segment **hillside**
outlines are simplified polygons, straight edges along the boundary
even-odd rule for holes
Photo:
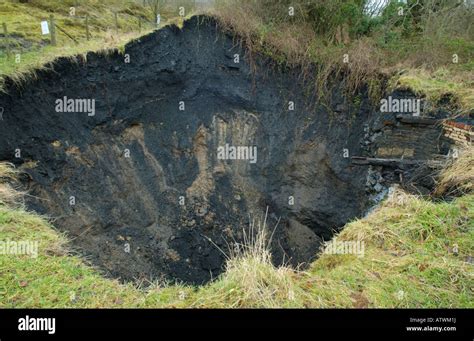
[[[219,308],[265,307],[306,308],[474,308],[474,224],[473,73],[474,39],[471,25],[474,9],[452,2],[441,5],[435,0],[408,2],[399,8],[392,2],[377,12],[363,0],[333,1],[285,1],[218,1],[201,16],[190,1],[182,1],[186,11],[179,14],[179,3],[144,1],[67,1],[34,0],[1,2],[0,9],[9,33],[2,38],[0,110],[0,308],[100,307]],[[58,29],[55,46],[50,35],[40,35],[40,22],[53,15]],[[153,21],[158,12],[163,20],[157,26]],[[84,27],[86,15],[90,38]]]
[[[155,8],[154,1],[110,0],[106,1],[88,0],[69,0],[65,1],[47,0],[34,0],[22,2],[10,0],[0,2],[0,9],[1,13],[0,22],[6,25],[8,35],[2,30],[0,34],[3,38],[0,42],[0,86],[5,75],[11,77],[18,82],[29,77],[34,77],[36,71],[58,57],[75,57],[86,54],[90,51],[103,51],[121,49],[125,43],[155,29],[171,23],[180,24],[184,18],[192,14],[194,8],[189,1],[184,0],[172,3],[157,0]],[[56,34],[56,45],[52,45],[50,34],[42,34],[41,27],[41,21],[49,21],[52,14],[58,27]],[[180,16],[177,10],[180,5],[186,6],[187,11],[184,16]],[[155,12],[160,14],[160,24],[156,25]]]

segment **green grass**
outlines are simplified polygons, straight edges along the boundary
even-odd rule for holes
[[[9,209],[5,207],[0,207],[0,241],[10,240],[23,241],[30,240],[39,242],[39,254],[36,259],[28,255],[0,256],[0,307],[104,307],[147,306],[147,302],[159,305],[168,304],[180,298],[177,286],[173,287],[176,297],[163,292],[150,300],[149,296],[159,291],[157,288],[142,292],[133,285],[123,285],[114,280],[104,278],[95,270],[78,257],[68,254],[65,249],[66,238],[58,233],[42,218],[19,209]]]
[[[363,240],[365,244],[365,256],[323,254],[307,271],[297,271],[285,267],[275,268],[266,257],[247,254],[231,259],[224,274],[210,284],[200,287],[154,283],[149,286],[119,283],[115,280],[106,278],[77,255],[67,253],[67,240],[41,217],[18,208],[0,207],[0,240],[37,240],[39,244],[39,255],[36,259],[26,255],[0,255],[0,307],[242,307],[474,307],[474,279],[473,264],[468,262],[474,250],[474,195],[469,194],[450,202],[433,202],[398,192],[368,217],[351,223],[336,237],[341,241]],[[458,253],[452,252],[456,244]]]
[[[332,255],[325,255],[315,262],[309,277],[318,279],[313,287],[314,295],[325,295],[327,300],[338,297],[331,305],[342,306],[350,306],[354,296],[363,296],[367,306],[376,307],[472,307],[474,303],[474,280],[473,265],[466,261],[474,249],[474,227],[472,223],[474,203],[472,195],[465,196],[451,203],[432,203],[421,199],[400,194],[402,204],[386,204],[375,213],[366,219],[352,223],[342,232],[341,237],[345,239],[361,239],[365,241],[365,257],[348,256],[343,261]],[[456,243],[460,252],[456,255],[450,251]]]
[[[151,31],[156,28],[153,22],[153,14],[149,7],[141,6],[142,1],[122,0],[110,0],[106,2],[97,0],[80,0],[74,16],[70,16],[70,7],[74,5],[74,0],[61,1],[53,0],[36,0],[26,4],[6,0],[0,3],[0,23],[7,24],[9,39],[1,38],[0,43],[0,90],[2,89],[3,79],[8,76],[18,83],[35,76],[36,71],[59,56],[74,57],[78,55],[84,55],[90,51],[106,51],[112,49],[122,48],[127,42]],[[54,15],[56,24],[78,42],[77,43],[57,29],[57,45],[52,47],[49,35],[41,36],[40,22],[49,18],[50,14]],[[174,8],[163,7],[160,13],[162,20],[160,27],[170,24],[181,25],[185,17],[180,17]],[[86,40],[85,15],[89,16],[91,40]],[[118,31],[115,22],[115,12],[118,12]],[[139,31],[138,18],[142,18],[142,27]],[[7,43],[10,48],[10,57],[7,56]]]
[[[420,96],[425,96],[431,103],[436,105],[444,96],[451,96],[451,105],[457,105],[467,113],[474,111],[474,79],[472,76],[472,70],[468,71],[460,71],[454,72],[447,68],[439,68],[436,72],[430,73],[422,69],[411,69],[404,73],[391,79],[392,85],[392,89],[398,88],[405,89],[410,89]]]

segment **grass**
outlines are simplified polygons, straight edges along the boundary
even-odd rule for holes
[[[250,228],[258,233],[249,233],[250,238],[234,252],[230,253],[225,272],[213,282],[200,287],[161,283],[135,283],[123,284],[105,277],[82,258],[68,251],[67,238],[48,223],[46,218],[24,210],[21,206],[7,205],[0,190],[0,241],[39,241],[39,254],[37,258],[26,255],[0,255],[0,307],[147,307],[202,308],[219,307],[224,308],[257,307],[404,307],[474,307],[474,272],[473,263],[474,237],[474,195],[471,187],[464,187],[470,180],[461,174],[472,174],[472,151],[461,154],[458,160],[443,173],[440,179],[440,191],[449,190],[456,181],[460,181],[456,188],[463,188],[464,194],[451,202],[433,201],[397,190],[367,217],[350,223],[336,236],[338,241],[364,241],[364,256],[323,253],[306,271],[272,266],[270,259],[266,224]],[[2,179],[13,174],[9,166],[1,165],[0,170]]]
[[[357,305],[375,307],[473,307],[474,284],[473,267],[467,260],[474,247],[474,233],[472,224],[473,212],[473,198],[470,194],[451,203],[434,203],[401,193],[397,193],[367,219],[352,223],[338,236],[344,240],[365,240],[365,257],[348,256],[342,260],[337,255],[325,255],[316,261],[311,271],[309,283],[313,284],[313,294],[327,298],[329,306],[344,306]],[[458,248],[458,254],[452,253],[456,243]]]
[[[58,56],[58,51],[57,47],[47,46],[42,49],[37,51],[32,51],[22,54],[21,63],[8,62],[3,65],[2,72],[10,77],[16,84],[23,84],[26,80],[35,78],[38,71],[48,67],[49,63],[55,60]],[[88,51],[94,51],[106,54],[115,49],[120,49],[129,41],[138,37],[139,33],[133,33],[117,35],[111,34],[103,40],[94,40],[77,45],[64,45],[61,49],[61,56],[69,58],[72,60],[77,60],[77,58],[85,58]],[[2,80],[0,76],[0,90],[2,90]]]
[[[302,77],[308,85],[309,93],[316,93],[323,101],[330,92],[333,80],[338,74],[344,76],[346,93],[353,96],[363,85],[368,85],[371,99],[376,104],[383,92],[383,78],[390,77],[392,88],[410,89],[434,104],[446,96],[452,96],[452,113],[471,113],[474,109],[474,100],[472,72],[473,68],[472,59],[474,48],[472,38],[465,29],[455,30],[466,20],[466,14],[458,11],[438,14],[434,22],[429,22],[423,37],[401,38],[400,28],[388,26],[383,33],[377,31],[365,36],[341,39],[338,34],[324,35],[317,32],[302,9],[304,1],[296,1],[296,16],[288,18],[286,7],[277,1],[271,7],[267,3],[236,0],[221,0],[208,13],[218,18],[221,28],[237,34],[248,49],[248,57],[254,72],[258,72],[254,60],[253,53],[260,53],[271,57],[277,65],[284,66],[301,67]],[[0,21],[6,23],[11,37],[8,44],[13,46],[12,55],[8,60],[5,51],[0,52],[0,90],[2,90],[4,78],[8,76],[18,83],[35,76],[36,71],[59,56],[73,57],[92,51],[100,51],[122,47],[129,41],[154,29],[152,10],[141,1],[125,0],[110,0],[106,2],[95,0],[80,0],[74,17],[70,15],[70,8],[76,1],[36,0],[27,5],[10,0],[4,0],[0,5],[2,15]],[[50,45],[49,37],[40,35],[40,21],[47,19],[50,14],[54,14],[56,23],[80,44],[75,43],[62,32],[58,32],[58,43],[55,47]],[[176,8],[162,6],[160,10],[164,25],[173,23],[180,25],[184,18],[179,16]],[[92,40],[86,41],[85,20],[85,15],[89,15]],[[138,18],[143,18],[142,32],[138,32]],[[459,55],[459,64],[452,63],[453,54]],[[114,13],[118,13],[119,30],[117,32]],[[182,5],[189,9],[188,1],[182,0]],[[344,63],[343,55],[349,56],[349,63]],[[22,56],[19,63],[15,58],[18,53]],[[443,26],[453,26],[453,33]],[[192,15],[192,9],[187,11],[186,16]],[[0,42],[0,46],[6,47],[5,42]],[[400,74],[401,69],[408,71]],[[449,20],[456,20],[448,25]]]
[[[396,76],[392,80],[392,89],[410,89],[420,96],[426,96],[427,100],[436,105],[441,102],[444,98],[449,98],[452,105],[457,105],[467,113],[474,111],[474,79],[472,71],[466,71],[454,73],[447,68],[442,67],[435,72],[431,73],[424,69],[410,69],[400,75]]]
[[[16,83],[21,83],[27,79],[35,77],[36,71],[43,68],[58,57],[69,57],[74,58],[90,51],[101,51],[105,53],[112,49],[121,49],[128,42],[157,28],[153,23],[154,16],[150,8],[142,5],[142,1],[122,0],[110,0],[106,2],[95,0],[80,0],[74,16],[70,16],[70,8],[75,4],[74,0],[61,1],[53,0],[37,0],[27,4],[18,3],[11,0],[5,0],[0,5],[1,16],[0,22],[7,24],[9,36],[8,42],[4,37],[0,42],[0,90],[2,90],[5,77],[11,77]],[[57,29],[57,46],[51,46],[49,35],[41,36],[40,22],[49,18],[50,14],[54,14],[56,24],[71,36],[74,40]],[[174,8],[162,7],[160,13],[162,20],[160,27],[170,24],[181,25],[185,17],[180,17]],[[91,40],[86,40],[85,15],[89,17]],[[10,46],[11,54],[8,59],[6,45]],[[115,23],[115,13],[118,13],[118,30]],[[139,18],[142,18],[141,30],[139,30]]]
[[[435,193],[436,196],[457,196],[474,191],[474,148],[467,148],[459,150],[461,157],[443,170]]]
[[[366,85],[369,87],[370,96],[374,104],[378,102],[384,90],[384,80],[388,78],[393,87],[389,90],[402,89],[410,89],[420,96],[424,97],[434,105],[445,95],[453,95],[452,112],[471,113],[474,109],[474,100],[472,70],[472,58],[474,54],[474,43],[471,29],[461,23],[471,23],[473,12],[456,8],[451,10],[448,6],[434,16],[426,14],[421,32],[417,33],[413,32],[407,37],[401,28],[390,22],[401,17],[392,12],[392,17],[365,19],[374,22],[374,28],[363,34],[349,34],[350,30],[358,27],[330,26],[327,33],[322,33],[313,26],[321,25],[321,20],[312,20],[304,9],[311,4],[316,8],[328,10],[331,14],[328,22],[338,19],[351,21],[350,16],[343,15],[344,1],[294,1],[290,4],[296,7],[296,14],[292,17],[288,16],[286,1],[275,1],[272,7],[268,2],[244,2],[237,0],[222,0],[210,13],[218,19],[222,28],[237,34],[242,44],[246,46],[250,54],[259,53],[269,56],[279,65],[301,68],[301,78],[307,82],[311,92],[317,94],[321,100],[329,94],[332,86],[340,86],[331,82],[340,76],[344,81],[344,88],[348,96],[353,96]],[[341,29],[348,32],[342,34],[345,38],[341,38]],[[453,63],[453,55],[457,55],[457,60]],[[425,2],[433,5],[433,0]],[[401,74],[401,70],[409,71]]]

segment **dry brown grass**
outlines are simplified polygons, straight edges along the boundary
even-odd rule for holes
[[[354,42],[348,52],[349,59],[348,68],[349,70],[347,78],[347,84],[349,92],[354,93],[365,83],[369,80],[378,79],[380,75],[380,71],[383,57],[380,51],[375,47],[374,43],[371,39],[364,37]]]
[[[271,248],[270,246],[274,231],[269,230],[267,225],[268,207],[264,218],[260,220],[251,220],[248,229],[243,229],[243,241],[239,243],[235,242],[229,246],[229,253],[225,254],[227,258],[225,272],[214,287],[209,287],[212,295],[199,296],[192,303],[192,307],[202,307],[215,306],[228,308],[257,307],[275,308],[282,307],[296,307],[302,304],[304,294],[297,284],[297,274],[294,269],[286,266],[275,267],[272,262]],[[215,304],[221,300],[223,305]],[[277,223],[274,229],[279,225]]]
[[[217,18],[220,27],[237,35],[238,42],[246,47],[248,59],[254,72],[257,72],[254,61],[256,52],[269,56],[279,65],[298,67],[301,71],[301,78],[305,84],[309,85],[308,93],[317,95],[319,101],[328,101],[333,86],[341,86],[333,80],[343,79],[345,92],[349,96],[355,96],[364,86],[368,86],[369,96],[375,104],[379,101],[387,79],[401,75],[400,70],[415,68],[422,68],[434,75],[439,69],[450,68],[446,78],[449,82],[440,83],[443,92],[449,91],[449,84],[455,82],[455,77],[470,66],[459,66],[470,61],[468,56],[472,56],[472,29],[465,27],[473,15],[473,11],[467,11],[462,7],[455,8],[447,7],[438,12],[435,1],[424,1],[423,14],[419,23],[421,30],[412,29],[413,36],[405,37],[406,32],[394,23],[399,19],[396,15],[381,27],[366,35],[350,34],[351,28],[346,24],[337,26],[333,21],[327,28],[309,17],[307,1],[292,1],[291,5],[295,7],[295,16],[289,17],[287,12],[288,2],[282,1],[255,1],[221,0],[210,13]],[[342,3],[336,1],[329,3],[317,0],[329,13],[335,13]],[[460,94],[462,109],[470,108],[469,93]],[[453,53],[459,54],[460,64],[452,64]],[[397,36],[396,41],[387,40],[386,34]],[[431,98],[431,88],[422,93]],[[346,54],[350,61],[346,64],[343,59]]]
[[[0,205],[6,205],[12,207],[16,207],[20,206],[23,202],[23,197],[24,193],[20,192],[12,185],[18,175],[18,171],[14,167],[12,164],[3,162],[0,165]]]
[[[285,20],[288,18],[284,11],[278,12],[272,11],[270,7],[267,13],[260,3],[249,1],[226,0],[220,3],[214,8],[207,13],[216,18],[221,29],[236,34],[238,42],[246,48],[250,53],[257,52],[261,52],[271,56],[276,60],[284,61],[288,65],[301,65],[306,61],[310,45],[315,40],[315,34],[311,27],[302,20],[294,21]],[[269,22],[269,17],[271,17],[271,22]]]
[[[471,146],[459,151],[459,156],[442,171],[439,177],[438,185],[435,191],[435,195],[444,197],[457,196],[470,193],[474,190],[474,147]]]
[[[344,78],[345,91],[349,95],[353,95],[364,85],[380,79],[383,59],[373,42],[368,37],[350,42],[346,45],[337,43],[333,38],[329,39],[316,33],[310,23],[305,21],[305,15],[300,15],[298,6],[296,6],[297,15],[290,20],[284,9],[273,13],[269,8],[267,13],[259,2],[228,0],[222,2],[209,13],[216,18],[220,27],[225,31],[231,32],[237,35],[237,42],[246,48],[247,55],[254,72],[258,72],[254,64],[255,54],[259,53],[271,57],[278,65],[282,65],[299,68],[301,81],[310,86],[311,93],[316,94],[319,100],[327,99],[332,87],[337,85],[331,80]],[[347,53],[350,62],[345,62],[344,57]],[[373,93],[379,93],[377,88]]]

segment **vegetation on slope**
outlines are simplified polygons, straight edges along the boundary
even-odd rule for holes
[[[195,287],[166,283],[148,283],[122,284],[115,280],[105,278],[100,272],[89,265],[86,260],[68,251],[66,236],[57,232],[45,218],[24,210],[13,197],[19,198],[10,184],[14,173],[8,165],[0,166],[0,241],[39,241],[38,258],[27,255],[0,254],[0,307],[267,307],[474,307],[474,267],[473,263],[474,237],[474,196],[472,189],[474,166],[474,151],[468,148],[440,177],[439,195],[452,195],[454,187],[461,196],[451,201],[436,201],[407,194],[397,190],[378,208],[367,217],[350,223],[335,237],[338,242],[364,241],[364,254],[360,256],[352,254],[323,254],[305,271],[272,266],[263,225],[254,239],[249,239],[238,251],[231,254],[225,272],[213,282],[201,287]]]
[[[396,0],[390,0],[388,6],[382,6],[382,1],[377,2],[364,0],[336,0],[332,1],[316,0],[270,0],[256,1],[220,0],[213,12],[224,28],[237,33],[249,50],[267,54],[283,65],[302,67],[302,79],[312,83],[320,95],[325,88],[331,86],[331,80],[340,75],[345,79],[347,92],[351,95],[366,84],[373,98],[377,100],[384,85],[380,83],[381,78],[392,78],[390,83],[402,88],[410,88],[435,103],[448,94],[452,99],[452,107],[463,113],[473,112],[474,106],[473,68],[474,46],[474,7],[457,0],[442,1],[436,0],[407,0],[405,4]]]
[[[156,21],[156,13],[160,13],[161,21],[159,27],[169,24],[181,25],[183,20],[192,13],[193,8],[190,0],[181,0],[176,2],[174,7],[162,0],[109,0],[105,1],[95,0],[31,0],[27,2],[19,2],[15,0],[5,0],[0,3],[0,24],[7,24],[8,36],[4,36],[3,30],[0,26],[0,91],[3,78],[7,76],[18,82],[35,75],[35,70],[42,68],[59,56],[67,56],[72,57],[92,51],[106,51],[110,49],[122,48],[126,43],[157,28]],[[50,15],[54,15],[55,23],[58,27],[56,31],[57,46],[51,45],[50,35],[41,35],[41,21],[49,20]],[[187,9],[184,16],[179,16],[178,9],[182,5]],[[86,24],[86,15],[88,18],[90,39],[87,41]]]
[[[406,4],[392,0],[384,7],[367,0],[268,0],[254,1],[232,0],[215,0],[215,6],[209,12],[219,20],[222,28],[235,32],[250,51],[269,55],[281,66],[297,66],[302,68],[302,77],[322,98],[330,92],[331,80],[340,75],[344,77],[348,94],[353,93],[366,84],[374,101],[381,96],[385,78],[391,78],[390,82],[394,87],[409,88],[434,103],[450,98],[453,111],[463,114],[472,113],[474,108],[473,64],[474,50],[474,7],[457,0],[408,0]],[[20,3],[15,0],[4,0],[0,5],[1,13],[0,22],[8,24],[9,38],[0,40],[0,89],[3,77],[9,76],[18,81],[34,75],[34,70],[43,66],[58,56],[72,56],[90,51],[121,47],[128,41],[155,28],[154,18],[160,12],[162,24],[173,23],[181,24],[184,18],[179,14],[179,7],[184,6],[186,17],[194,12],[193,0],[179,0],[172,3],[162,0],[109,0],[105,2],[96,0],[31,0],[27,3]],[[74,39],[77,43],[61,31],[57,32],[58,46],[50,46],[49,35],[41,36],[39,23],[54,13],[56,23]],[[86,40],[85,16],[89,17],[91,40]],[[7,44],[13,55],[7,58]],[[115,21],[115,12],[118,16],[118,30]],[[20,62],[15,58],[18,54],[22,56]],[[142,24],[141,32],[138,22],[141,18]],[[71,15],[72,6],[76,11]]]

